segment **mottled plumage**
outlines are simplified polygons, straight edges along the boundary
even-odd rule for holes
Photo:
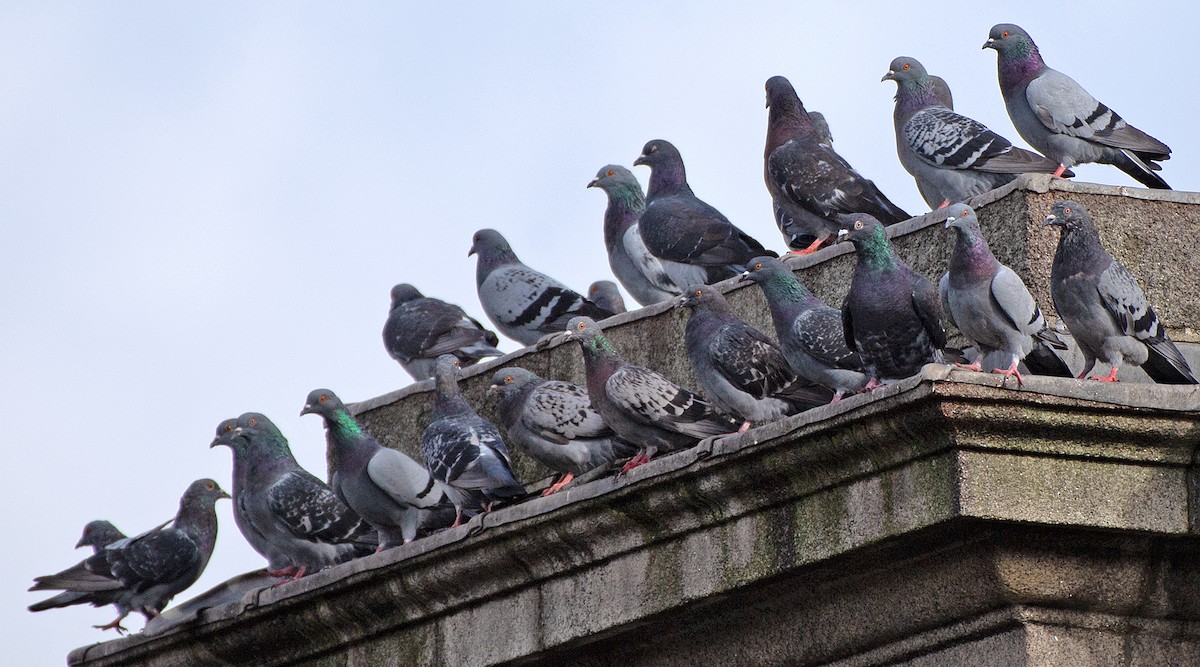
[[[730,434],[739,426],[700,397],[650,369],[632,365],[619,355],[594,321],[580,317],[571,319],[568,330],[570,339],[580,341],[585,365],[588,394],[594,407],[618,436],[638,446],[642,450],[624,469],[629,469],[647,461],[658,451],[673,452],[689,448],[706,437]]]
[[[849,291],[843,301],[842,314],[846,343],[860,354],[871,388],[875,383],[901,379],[916,374],[925,363],[942,363],[946,336],[936,287],[926,278],[915,272],[897,256],[881,223],[869,215],[846,215],[839,238],[851,241],[855,246],[856,263]]]
[[[1017,365],[1023,360],[1031,373],[1072,377],[1071,371],[1053,349],[1065,350],[1067,346],[1049,327],[1035,301],[1019,276],[995,258],[982,234],[976,213],[966,204],[953,204],[949,207],[945,227],[956,232],[947,272],[940,280],[939,293],[944,312],[980,354],[972,367],[976,372],[993,363],[992,354],[1003,365],[991,368],[993,372],[1015,377],[1019,385],[1022,381]]]
[[[558,281],[523,264],[500,233],[489,228],[476,232],[468,255],[478,254],[476,282],[481,305],[491,321],[508,337],[526,346],[534,344],[547,334],[560,332],[571,317],[582,314],[602,320],[614,314],[601,308]]]
[[[1169,159],[1171,150],[1167,145],[1127,123],[1116,112],[1094,98],[1079,84],[1068,76],[1049,67],[1045,64],[1035,43],[1023,29],[1013,24],[998,24],[992,28],[983,47],[997,50],[999,84],[1010,117],[1019,134],[1031,145],[1065,169],[1078,164],[1093,162],[1112,164],[1149,188],[1170,189],[1169,185],[1155,172],[1162,168],[1155,162]]]
[[[907,219],[909,215],[885,197],[872,182],[859,174],[829,145],[825,145],[790,82],[785,77],[775,76],[767,81],[768,130],[765,152],[765,177],[774,201],[777,221],[790,247],[799,252],[812,252],[835,236],[839,228],[838,214],[857,212],[869,213],[889,225]]]
[[[903,166],[914,177],[923,196],[932,207],[940,207],[978,195],[1010,182],[1020,173],[1054,173],[1057,163],[1042,156],[1015,146],[977,121],[956,113],[942,102],[943,93],[918,60],[908,57],[893,59],[883,79],[897,82],[894,122],[898,155]],[[928,201],[931,194],[936,202]]]
[[[594,281],[589,287],[587,297],[598,306],[615,314],[626,312],[626,307],[622,296],[617,286],[613,281],[605,280]]]
[[[1197,380],[1185,358],[1171,340],[1134,276],[1102,247],[1097,228],[1085,209],[1075,201],[1058,201],[1044,223],[1060,227],[1060,235],[1051,270],[1051,293],[1056,309],[1084,355],[1085,365],[1079,377],[1084,378],[1093,368],[1097,358],[1111,365],[1110,375],[1099,379],[1116,382],[1118,368],[1123,363],[1139,366],[1156,382],[1170,384],[1197,384]]]
[[[421,464],[399,451],[384,447],[353,417],[337,395],[327,389],[316,389],[309,393],[301,414],[316,414],[323,418],[333,451],[332,488],[337,497],[377,531],[381,550],[414,540],[424,514],[436,507],[442,501],[443,493],[429,473]]]
[[[498,411],[508,442],[517,446],[547,468],[563,474],[563,478],[547,490],[546,495],[561,489],[575,476],[622,458],[633,456],[637,451],[636,447],[617,438],[592,405],[585,389],[569,382],[544,379],[525,369],[511,367],[497,370],[488,391],[499,395]]]
[[[685,345],[688,357],[700,389],[720,409],[743,420],[741,430],[831,402],[834,393],[797,376],[778,346],[764,334],[741,320],[720,292],[709,286],[691,286],[681,299],[681,304],[692,311],[685,330]]]
[[[840,311],[828,306],[810,292],[804,284],[778,260],[770,257],[760,257],[752,260],[746,278],[759,284],[766,297],[781,349],[795,372],[802,377],[836,391],[832,400],[838,400],[845,394],[858,392],[868,383],[860,355],[847,345]]]
[[[383,329],[383,340],[389,355],[398,362],[418,381],[432,377],[434,362],[440,354],[454,354],[463,366],[469,366],[484,358],[504,354],[495,346],[499,343],[496,334],[486,329],[476,320],[468,316],[459,306],[437,299],[424,296],[411,284],[398,284],[392,288],[389,314]]]
[[[717,210],[695,196],[687,182],[683,160],[675,146],[664,140],[651,140],[633,164],[648,166],[651,170],[646,207],[639,221],[639,231],[648,249],[661,260],[705,267],[709,270],[704,282],[709,283],[737,275],[751,257],[768,253],[760,243],[735,226]]]

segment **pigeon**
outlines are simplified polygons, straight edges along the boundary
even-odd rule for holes
[[[584,315],[602,320],[615,314],[596,305],[558,281],[521,263],[503,236],[495,230],[484,229],[475,233],[468,256],[478,254],[476,282],[481,305],[489,318],[502,333],[525,346],[533,345],[547,334],[560,332],[567,321],[573,316]]]
[[[685,330],[685,345],[689,361],[701,390],[721,411],[744,420],[737,432],[743,432],[755,424],[761,424],[831,402],[832,392],[798,377],[777,345],[764,334],[739,318],[721,292],[707,286],[691,286],[680,300],[681,305],[692,311]]]
[[[524,486],[514,477],[508,450],[496,426],[478,415],[462,395],[457,384],[460,367],[453,355],[444,355],[436,361],[433,419],[422,434],[421,451],[431,475],[444,486],[456,509],[455,527],[461,524],[463,510],[471,491],[479,491],[487,499],[489,512],[495,502],[521,499],[526,493]]]
[[[544,379],[525,369],[513,367],[497,370],[488,391],[499,395],[498,412],[509,442],[517,445],[538,462],[564,476],[542,494],[549,495],[562,489],[578,475],[636,454],[637,447],[616,437],[592,405],[585,389],[569,382]]]
[[[839,234],[839,240],[849,240],[856,248],[856,262],[850,287],[842,305],[842,317],[846,343],[861,356],[868,382],[863,390],[870,390],[884,383],[914,375],[927,363],[943,363],[943,347],[947,344],[936,287],[926,278],[914,271],[896,255],[882,224],[872,216],[859,214],[843,216],[844,225]]]
[[[1197,384],[1197,380],[1186,360],[1170,339],[1134,276],[1103,248],[1096,226],[1084,208],[1075,201],[1058,201],[1045,219],[1045,224],[1060,227],[1060,237],[1051,268],[1051,295],[1057,311],[1084,355],[1085,367],[1078,377],[1082,379],[1092,370],[1097,358],[1111,365],[1109,376],[1092,378],[1109,382],[1117,381],[1118,368],[1123,363],[1140,366],[1154,382],[1169,384]]]
[[[334,453],[331,487],[336,496],[378,532],[379,550],[388,549],[412,541],[416,537],[422,514],[440,504],[443,495],[428,472],[421,464],[399,451],[384,447],[354,418],[336,394],[327,389],[314,389],[308,396],[300,414],[316,414],[323,418]]]
[[[859,392],[868,382],[860,355],[847,345],[840,311],[827,305],[809,291],[805,285],[776,258],[760,257],[752,260],[745,277],[761,287],[767,301],[781,349],[793,369],[801,377],[834,390],[832,401],[836,401],[846,394]]]
[[[896,81],[897,88],[894,122],[898,155],[903,166],[915,179],[922,194],[930,205],[939,208],[991,190],[1012,181],[1021,173],[1054,173],[1057,162],[1015,146],[979,122],[956,113],[944,105],[938,87],[920,62],[910,56],[893,59],[882,80]]]
[[[227,421],[218,426],[218,434],[210,446],[226,445],[233,451],[234,481],[232,490],[235,521],[249,544],[268,561],[268,573],[277,577],[289,577],[294,580],[332,565],[371,553],[378,544],[374,530],[334,494],[326,484],[299,466],[292,454],[286,439],[273,422],[260,413],[248,412],[239,417],[232,434],[224,429]]]
[[[710,268],[704,283],[710,283],[739,275],[750,258],[768,253],[759,242],[736,227],[720,212],[695,196],[688,184],[683,161],[677,148],[665,140],[651,140],[633,164],[648,166],[651,170],[645,210],[639,220],[638,227],[647,248],[661,260]]]
[[[468,316],[459,306],[424,296],[412,284],[396,284],[391,291],[391,306],[383,330],[383,341],[389,355],[403,366],[416,381],[432,378],[435,359],[442,354],[453,353],[465,367],[484,359],[504,354],[495,346],[499,343],[496,334],[485,328],[476,320]]]
[[[75,548],[89,546],[93,547],[93,555],[58,573],[35,578],[35,584],[28,590],[64,590],[64,592],[30,606],[29,610],[34,612],[86,603],[98,607],[119,603],[128,593],[118,585],[110,589],[95,591],[72,590],[72,583],[79,580],[90,581],[97,576],[109,579],[113,578],[105,552],[105,547],[127,536],[109,522],[104,520],[94,520],[85,525],[82,535]],[[128,609],[122,609],[122,614],[128,613]]]
[[[617,435],[639,447],[640,452],[623,467],[623,473],[649,461],[659,450],[669,453],[690,448],[704,438],[732,434],[739,425],[688,389],[679,386],[653,370],[633,365],[621,357],[593,320],[577,316],[569,322],[568,339],[580,341],[585,365],[588,393],[592,405]]]
[[[808,111],[808,115],[815,134],[815,138],[819,144],[828,148],[832,147],[833,141],[829,125],[823,114],[815,111]]]
[[[615,314],[627,312],[625,304],[617,286],[614,282],[606,280],[592,282],[588,290],[588,299],[598,306]]]
[[[996,50],[1000,88],[1010,117],[1019,134],[1031,145],[1059,165],[1056,176],[1062,176],[1065,170],[1077,164],[1095,162],[1113,165],[1149,188],[1170,189],[1169,185],[1156,173],[1162,167],[1156,162],[1169,159],[1171,150],[1167,145],[1129,124],[1114,111],[1094,98],[1072,78],[1047,66],[1044,62],[1036,45],[1025,30],[1013,24],[1000,24],[993,26],[983,47]]]
[[[954,204],[949,207],[945,227],[956,231],[956,239],[950,255],[948,270],[939,281],[939,292],[943,311],[980,353],[969,369],[982,372],[981,362],[989,360],[988,354],[998,353],[1003,366],[993,368],[992,372],[1016,379],[1018,386],[1023,384],[1018,365],[1023,359],[1032,373],[1073,378],[1071,371],[1053,349],[1064,350],[1068,347],[1049,327],[1032,296],[1019,276],[1008,267],[997,261],[983,236],[976,213],[966,204]]]
[[[120,623],[132,610],[141,613],[149,620],[155,618],[175,595],[192,585],[203,572],[214,547],[217,533],[216,500],[229,497],[213,479],[200,479],[190,485],[180,500],[180,508],[173,520],[133,537],[124,537],[110,543],[102,549],[109,570],[97,567],[93,570],[72,568],[65,572],[74,572],[70,581],[57,581],[50,577],[39,578],[40,587],[51,589],[64,588],[70,591],[98,594],[108,592],[117,596],[113,602],[120,615],[109,624],[95,627],[102,630],[115,629],[119,634],[127,631]]]
[[[709,268],[674,262],[664,262],[652,254],[641,237],[638,221],[645,207],[644,197],[639,183],[632,173],[622,166],[610,164],[600,170],[587,187],[598,187],[607,194],[608,204],[604,219],[604,235],[610,266],[613,273],[630,294],[643,306],[668,300],[682,293],[681,285],[707,281]]]
[[[777,211],[777,221],[794,252],[801,255],[813,252],[837,235],[839,214],[858,212],[870,214],[889,225],[907,219],[909,215],[885,197],[871,181],[863,177],[829,146],[822,144],[810,117],[789,81],[780,75],[767,80],[767,105],[770,109],[765,154],[765,174]],[[807,246],[801,245],[811,238]]]

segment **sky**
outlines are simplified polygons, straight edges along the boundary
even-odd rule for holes
[[[32,2],[0,3],[0,337],[7,480],[0,493],[9,518],[0,563],[1,616],[9,664],[61,664],[72,648],[116,637],[90,627],[113,620],[112,608],[77,607],[31,614],[31,578],[70,566],[87,554],[71,549],[86,521],[103,517],[134,534],[172,517],[185,486],[203,476],[230,485],[230,452],[208,448],[218,421],[248,411],[263,411],[281,427],[301,464],[325,478],[323,427],[319,418],[297,416],[309,390],[324,385],[349,402],[379,396],[411,382],[380,342],[392,284],[408,282],[485,320],[474,290],[475,259],[465,256],[477,228],[498,228],[525,262],[583,292],[592,280],[611,278],[602,243],[603,192],[584,186],[607,163],[631,164],[648,140],[665,138],[680,148],[694,192],[769,247],[783,250],[762,178],[766,78],[787,75],[808,107],[827,115],[838,152],[913,215],[927,210],[896,157],[891,116],[895,84],[879,81],[894,56],[913,56],[950,83],[958,110],[1024,147],[1007,117],[996,83],[995,53],[980,49],[993,23],[1016,22],[1030,31],[1048,64],[1076,78],[1096,97],[1176,151],[1161,173],[1178,190],[1200,189],[1200,144],[1194,49],[1200,4],[1091,2],[1085,13],[1070,3],[990,2],[963,12],[962,3],[839,3],[825,10],[810,3],[592,3]],[[219,507],[220,535],[208,570],[178,602],[264,562],[242,539],[224,500]],[[1078,180],[1137,186],[1115,167],[1078,167]]]

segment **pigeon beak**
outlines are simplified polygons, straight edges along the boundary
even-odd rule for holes
[[[840,229],[837,234],[837,241],[839,242],[844,241],[849,234],[849,231],[845,229]]]
[[[87,544],[86,540],[87,538],[86,536],[82,536],[75,546],[75,549],[79,549]]]
[[[949,228],[953,225],[952,224],[956,219],[956,218],[952,216],[948,216],[945,221],[944,228]]]
[[[218,436],[210,443],[210,449],[215,447],[219,445],[225,445],[229,444],[222,438],[224,437]]]
[[[217,497],[217,499],[231,499],[231,495],[223,490],[221,490]]]
[[[311,404],[306,403],[300,413],[300,416],[303,416],[307,414],[313,413],[313,408]]]
[[[895,80],[894,74],[895,74],[894,70],[890,70],[881,78],[881,82],[889,80]]]
[[[1053,214],[1048,214],[1044,219],[1042,226],[1050,226],[1058,224],[1057,220],[1057,216]]]
[[[989,38],[982,46],[981,49],[995,48],[995,43],[994,45],[995,40],[993,38]]]
[[[642,166],[646,165],[646,160],[648,156],[643,153],[633,162],[633,166]]]
[[[472,245],[472,246],[469,250],[467,256],[469,257],[476,254],[476,249],[474,245]]]
[[[588,183],[586,187],[589,188],[595,187],[599,184],[600,178],[598,177],[592,180]]]

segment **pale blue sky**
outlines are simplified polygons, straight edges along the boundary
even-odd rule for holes
[[[470,237],[481,226],[501,229],[523,260],[579,289],[609,274],[601,239],[602,193],[583,186],[610,161],[630,165],[648,139],[666,138],[680,147],[695,192],[769,247],[782,249],[762,181],[763,81],[775,74],[788,76],[809,108],[827,114],[838,151],[911,214],[925,211],[914,185],[895,157],[891,112],[895,84],[879,82],[893,56],[912,55],[950,83],[959,109],[1019,144],[996,87],[994,52],[979,50],[992,24],[1013,21],[1028,28],[1049,64],[1069,74],[1133,123],[1176,149],[1162,175],[1179,190],[1200,188],[1194,45],[1200,11],[1194,3],[1090,3],[1086,10],[1043,2],[964,4],[838,3],[833,10],[802,9],[811,2],[734,8],[733,3],[454,3],[408,8],[392,3],[7,3],[0,6],[0,224],[1,375],[9,388],[1,405],[11,480],[0,493],[10,518],[2,556],[6,657],[14,664],[56,664],[74,647],[116,636],[89,627],[112,619],[112,610],[81,607],[30,615],[30,579],[76,562],[85,553],[70,551],[84,522],[103,517],[132,533],[169,518],[189,481],[210,475],[229,488],[229,452],[207,449],[217,421],[249,410],[264,411],[282,427],[302,464],[324,477],[323,432],[318,418],[297,416],[309,389],[328,385],[349,402],[383,394],[410,382],[379,341],[392,284],[408,281],[483,318],[475,296]],[[263,562],[245,544],[223,503],[221,535],[207,573],[181,600]],[[1137,185],[1113,167],[1078,168],[1080,180]]]

